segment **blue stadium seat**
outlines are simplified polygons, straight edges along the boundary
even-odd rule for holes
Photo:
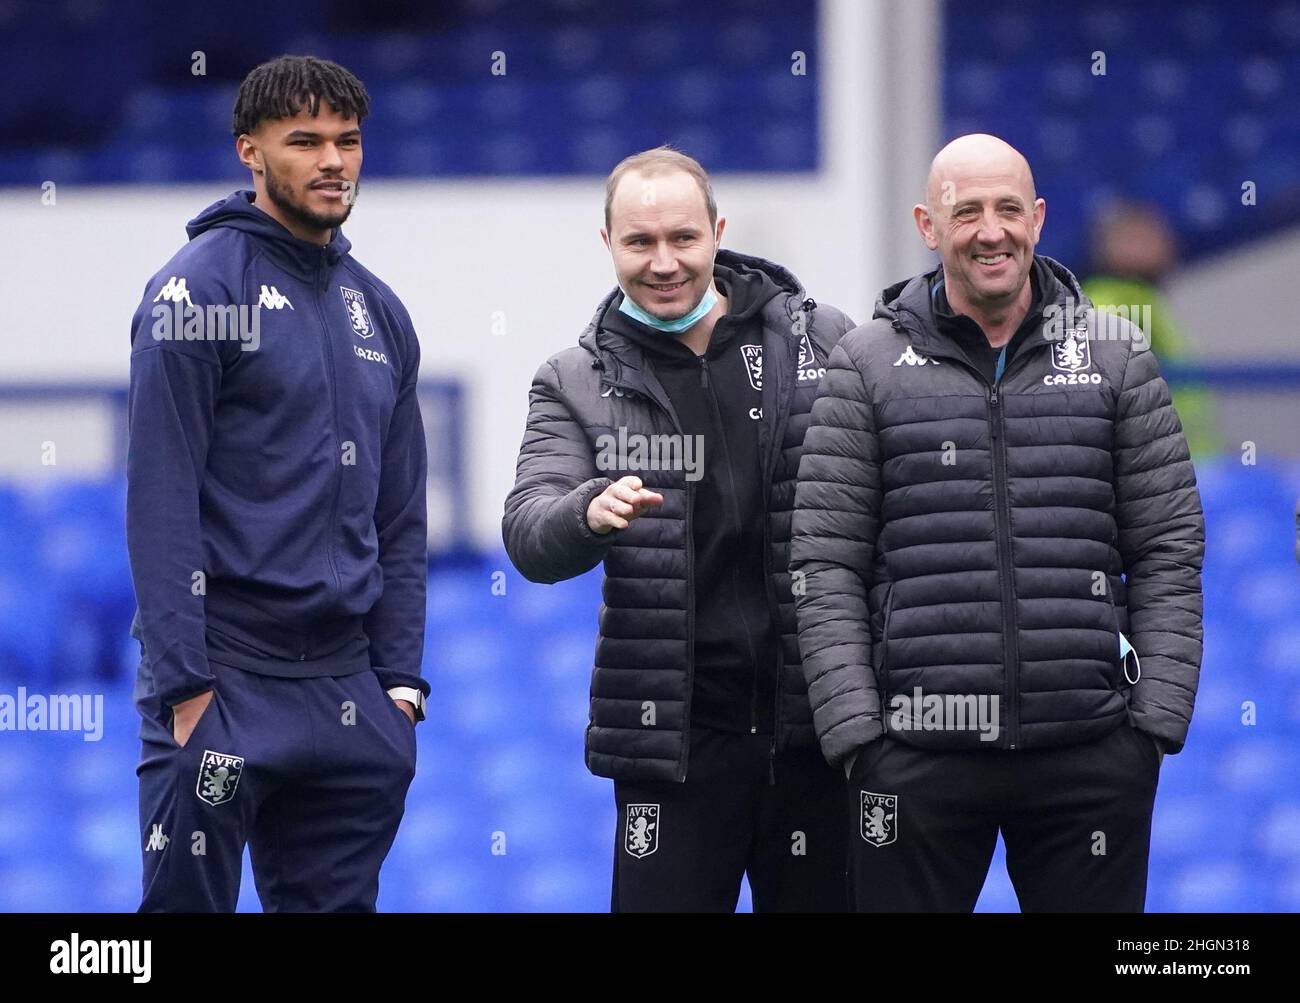
[[[307,8],[298,0],[259,20],[258,47],[264,56],[292,50],[341,61],[366,81],[374,100],[366,131],[368,176],[554,175],[605,172],[624,155],[668,140],[678,123],[698,123],[708,165],[712,170],[812,170],[818,162],[815,130],[805,129],[794,143],[780,137],[746,143],[753,130],[776,121],[787,131],[816,120],[817,6],[773,2],[659,3],[651,17],[629,0],[593,5],[505,3],[486,8],[469,0],[448,4],[422,29],[358,15],[343,4],[335,21],[350,27],[302,33],[293,19]],[[157,28],[139,8],[127,7],[113,21],[66,29],[61,51],[80,72],[64,74],[33,45],[50,25],[30,18],[5,25],[26,80],[64,114],[25,119],[23,102],[0,100],[0,128],[34,131],[33,152],[0,154],[0,183],[30,184],[33,177],[104,182],[159,182],[239,180],[227,137],[235,86],[248,65],[247,41],[205,8],[189,5],[185,22],[200,24],[208,72],[193,77],[188,52],[162,67],[149,57]],[[88,56],[106,45],[120,57],[88,90],[85,76],[111,64]],[[803,78],[789,74],[791,52],[804,51],[811,69]],[[593,133],[584,127],[593,120],[617,127],[617,132]],[[636,87],[649,87],[650,101],[629,100]]]

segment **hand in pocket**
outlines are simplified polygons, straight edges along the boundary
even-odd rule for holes
[[[172,730],[174,739],[178,746],[184,748],[213,696],[213,691],[209,690],[176,704],[173,708]]]

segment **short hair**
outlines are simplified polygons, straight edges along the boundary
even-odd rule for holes
[[[610,230],[610,216],[613,197],[619,183],[625,174],[634,171],[650,176],[675,171],[685,172],[694,179],[703,194],[711,226],[717,226],[717,207],[709,176],[701,164],[692,157],[667,144],[629,156],[621,161],[608,176],[605,187],[604,219],[606,231]]]
[[[235,137],[254,131],[263,121],[293,117],[305,106],[312,117],[317,116],[321,100],[326,101],[345,118],[355,117],[360,122],[369,112],[369,95],[358,78],[340,64],[308,56],[283,55],[256,66],[242,81],[234,107],[232,128]]]

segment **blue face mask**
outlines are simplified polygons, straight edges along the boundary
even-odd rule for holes
[[[691,327],[707,314],[718,301],[712,281],[710,282],[702,299],[696,307],[684,316],[675,320],[665,321],[650,315],[633,302],[630,296],[623,289],[623,299],[619,308],[620,312],[647,326],[664,333],[679,333]]]

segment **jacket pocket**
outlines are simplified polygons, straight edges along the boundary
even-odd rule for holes
[[[1120,651],[1121,647],[1121,632],[1118,611],[1115,602],[1113,589],[1108,575],[1106,590],[1106,598],[1110,613],[1111,630],[1113,638],[1108,674],[1111,687],[1117,689],[1121,688],[1123,683],[1123,673],[1121,667]]]
[[[883,707],[888,673],[888,643],[893,600],[894,586],[891,582],[887,591],[882,622],[882,631],[881,638],[873,654],[874,672]]]
[[[174,708],[165,708],[161,718],[166,730],[169,741],[174,750],[178,752],[190,747],[200,736],[201,731],[206,732],[212,718],[219,716],[217,688],[215,682],[209,690],[211,696],[196,722],[184,745],[179,745],[174,736],[174,728],[175,720]]]

